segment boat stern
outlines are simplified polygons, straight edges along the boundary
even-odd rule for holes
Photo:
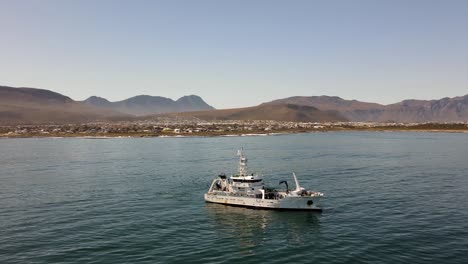
[[[279,210],[280,209],[295,210],[309,210],[322,211],[322,209],[320,205],[321,196],[300,196],[298,197],[286,197],[281,200],[278,205]]]

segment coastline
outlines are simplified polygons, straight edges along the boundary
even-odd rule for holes
[[[312,129],[292,129],[276,131],[273,132],[261,130],[255,131],[241,131],[219,132],[199,132],[185,133],[163,132],[156,133],[148,132],[109,133],[26,133],[4,133],[0,134],[0,139],[27,138],[70,138],[93,139],[135,138],[179,138],[202,137],[234,137],[257,136],[275,136],[302,133],[316,133],[339,132],[408,132],[431,133],[468,133],[468,127],[464,128],[448,128],[450,129],[432,128],[392,127],[354,127],[352,128],[336,127],[334,128]]]

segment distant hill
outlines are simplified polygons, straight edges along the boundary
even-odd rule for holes
[[[164,117],[185,119],[218,120],[265,120],[284,121],[307,122],[325,122],[346,121],[346,119],[334,111],[321,111],[314,107],[301,105],[287,104],[281,104],[267,105],[258,105],[260,106],[232,109],[228,109],[204,111],[190,112],[176,113],[162,114],[153,117]]]
[[[83,102],[89,105],[95,106],[98,107],[110,107],[112,103],[107,100],[107,99],[100,97],[94,96],[92,96],[90,97],[84,101]]]
[[[48,90],[31,88],[16,88],[4,86],[0,86],[0,124],[52,124],[75,123],[81,123],[95,121],[108,121],[128,119],[131,116],[120,113],[114,111],[104,110],[77,102],[66,96]]]
[[[32,88],[17,88],[5,86],[0,86],[0,103],[12,102],[31,103],[38,103],[57,104],[61,104],[74,102],[71,98],[55,92],[49,90]]]
[[[201,97],[194,95],[186,96],[182,97],[175,101],[171,99],[158,96],[140,95],[138,96],[132,97],[122,101],[112,102],[100,97],[92,96],[85,100],[84,103],[97,107],[103,108],[137,116],[148,115],[158,113],[181,112],[189,111],[212,110],[214,108],[206,103]]]
[[[345,100],[339,97],[323,96],[298,96],[272,101],[264,105],[285,104],[295,104],[315,107],[321,110],[334,110],[344,117],[351,121],[394,122],[453,122],[468,121],[468,95],[464,96],[449,98],[445,98],[438,100],[407,100],[397,103],[388,105],[384,105],[373,103],[362,102],[354,100]]]

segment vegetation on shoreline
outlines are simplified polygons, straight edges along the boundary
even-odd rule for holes
[[[468,132],[468,124],[463,123],[447,124],[432,123],[405,125],[383,124],[371,125],[367,124],[339,123],[341,124],[334,124],[307,126],[274,127],[257,125],[248,127],[244,125],[235,126],[217,125],[213,125],[201,129],[187,128],[187,125],[172,125],[168,128],[157,127],[152,129],[148,127],[135,125],[120,127],[116,129],[99,130],[92,125],[60,126],[34,126],[34,129],[26,129],[23,127],[0,127],[0,137],[7,138],[14,138],[69,137],[94,137],[98,138],[139,137],[193,137],[235,136],[254,135],[270,135],[296,133],[319,132],[342,131],[364,131],[383,132],[387,131],[424,132]]]

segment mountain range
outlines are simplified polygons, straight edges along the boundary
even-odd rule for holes
[[[100,121],[115,121],[142,120],[163,117],[188,119],[192,118],[206,120],[264,120],[314,122],[359,121],[388,122],[468,122],[468,95],[437,100],[405,100],[398,103],[386,105],[344,99],[334,96],[298,96],[275,100],[251,107],[216,110],[197,95],[184,96],[176,100],[158,96],[141,95],[117,102],[111,102],[104,98],[92,96],[83,101],[75,101],[69,97],[49,90],[30,88],[17,88],[5,86],[0,86],[0,124],[49,124],[80,123]]]
[[[201,97],[194,95],[184,96],[175,101],[171,99],[159,96],[140,95],[138,96],[132,97],[125,100],[115,102],[111,102],[104,98],[92,96],[82,102],[86,104],[97,107],[137,116],[148,115],[158,113],[183,112],[205,110],[213,110],[214,108],[206,103]]]
[[[401,122],[405,123],[416,122],[464,122],[468,121],[468,95],[450,98],[444,98],[437,100],[405,100],[394,104],[384,105],[373,103],[362,102],[355,100],[345,100],[339,97],[333,96],[297,96],[273,101],[265,104],[292,104],[308,106],[313,106],[321,110],[331,110],[339,112],[345,118],[351,121],[392,122]]]
[[[17,88],[5,86],[0,86],[0,124],[48,124],[81,123],[99,121],[118,121],[131,120],[140,115],[155,114],[169,112],[202,110],[215,109],[203,101],[200,97],[193,95],[189,96],[185,96],[175,101],[171,99],[162,97],[145,95],[137,96],[118,102],[110,102],[103,98],[93,96],[84,101],[75,101],[69,97],[49,90],[33,88]]]
[[[123,120],[129,118],[129,115],[85,105],[61,94],[47,90],[31,88],[16,88],[4,86],[0,86],[0,124],[52,124],[75,123],[81,123],[104,120],[109,121]]]

